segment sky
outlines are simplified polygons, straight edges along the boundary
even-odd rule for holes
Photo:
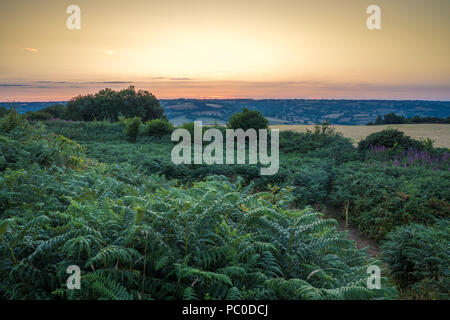
[[[105,87],[119,89],[133,85],[138,89],[148,90],[160,98],[257,98],[396,99],[450,100],[450,0],[440,0],[196,0],[0,0],[0,101],[62,101],[81,94],[93,93]],[[374,4],[381,8],[381,30],[368,30],[366,23],[368,6]],[[69,15],[65,10],[71,5],[79,5],[81,12],[81,30],[70,30],[65,26]]]

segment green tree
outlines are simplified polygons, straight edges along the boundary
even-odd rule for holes
[[[89,94],[84,96],[79,96],[72,99],[68,102],[66,116],[67,119],[83,121],[104,120],[108,120],[114,122],[118,121],[119,117],[131,118],[132,117],[138,117],[145,121],[164,117],[164,111],[155,96],[147,91],[142,90],[136,91],[134,86],[130,86],[129,88],[118,91],[113,90],[108,88],[104,89],[93,95]]]
[[[155,119],[145,122],[146,126],[145,133],[150,136],[163,136],[169,134],[174,130],[174,126],[168,121],[164,119]]]
[[[11,107],[8,111],[0,121],[0,129],[1,129],[6,132],[9,132],[18,127],[28,122],[16,111],[15,107]]]
[[[369,150],[371,146],[383,146],[389,149],[400,148],[400,149],[415,148],[420,150],[424,148],[424,144],[419,141],[412,138],[404,134],[404,132],[398,130],[393,128],[389,128],[369,135],[364,139],[360,141],[358,145],[358,149],[362,151],[365,150]]]
[[[385,122],[383,122],[383,117],[380,115],[378,115],[375,121],[375,125],[381,125]]]
[[[259,111],[255,110],[250,110],[244,107],[243,112],[235,113],[231,116],[229,120],[228,127],[234,129],[241,129],[246,130],[251,128],[256,130],[261,129],[268,129],[269,122]]]
[[[124,132],[130,142],[134,143],[136,140],[139,133],[142,122],[140,118],[138,117],[134,117],[132,118],[127,118],[121,119],[121,120],[125,126]]]
[[[384,124],[401,124],[405,123],[405,119],[403,116],[399,116],[394,113],[390,113],[385,115],[384,116]]]
[[[40,111],[45,112],[51,115],[53,119],[54,118],[62,119],[66,111],[66,107],[64,105],[60,104],[54,104],[56,105],[52,105],[40,110]]]

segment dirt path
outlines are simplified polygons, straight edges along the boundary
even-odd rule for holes
[[[360,233],[356,228],[351,226],[347,227],[345,225],[345,221],[340,216],[340,212],[331,208],[325,208],[324,213],[330,218],[335,219],[338,223],[338,230],[343,231],[348,231],[348,235],[349,239],[356,241],[356,246],[360,249],[365,247],[369,247],[368,252],[370,256],[380,258],[381,252],[378,244],[366,236]]]

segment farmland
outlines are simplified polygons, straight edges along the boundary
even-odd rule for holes
[[[349,100],[299,99],[263,99],[259,100],[249,99],[160,99],[161,106],[165,109],[165,114],[170,121],[177,125],[196,120],[201,120],[206,124],[224,124],[233,113],[241,111],[244,107],[261,112],[273,125],[295,125],[299,124],[312,125],[326,121],[336,125],[364,125],[371,121],[375,120],[377,116],[393,112],[407,117],[418,116],[447,117],[450,106],[450,102],[444,101],[408,101],[386,100]],[[18,102],[13,104],[19,113],[39,110],[55,103],[47,102]],[[0,102],[0,106],[10,107],[9,103]],[[67,101],[62,101],[58,103],[65,105]]]
[[[366,126],[335,125],[336,131],[341,132],[344,136],[349,138],[356,144],[362,139],[375,132],[388,128],[395,128],[401,131],[415,139],[428,138],[433,139],[435,147],[446,148],[450,148],[450,125],[444,124],[401,124],[397,125],[388,125]],[[289,130],[297,132],[305,132],[314,128],[314,125],[272,125],[271,128],[283,131]]]

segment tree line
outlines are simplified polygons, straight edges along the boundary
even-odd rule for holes
[[[146,121],[154,119],[165,119],[164,111],[156,97],[150,92],[143,90],[136,90],[133,85],[128,88],[117,91],[107,88],[100,91],[94,94],[80,95],[71,99],[66,105],[58,104],[47,107],[37,111],[32,111],[25,113],[25,117],[29,120],[34,121],[56,119],[79,121],[85,121],[106,120],[112,122],[117,122],[121,118],[139,117],[142,121]],[[7,113],[7,109],[0,106],[0,117]]]
[[[421,117],[417,115],[413,117],[407,118],[401,115],[397,115],[392,112],[383,116],[379,114],[374,122],[367,123],[367,125],[376,125],[399,124],[450,124],[450,117],[445,118],[431,117]]]

